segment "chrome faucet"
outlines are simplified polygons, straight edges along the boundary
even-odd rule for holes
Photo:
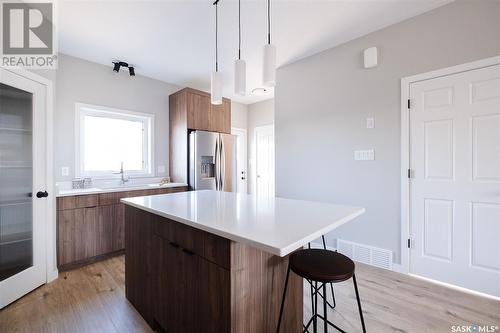
[[[123,162],[123,160],[121,163],[120,172],[113,173],[116,174],[120,174],[121,176],[121,185],[123,185],[127,182],[129,181],[129,177],[125,177],[124,173]]]

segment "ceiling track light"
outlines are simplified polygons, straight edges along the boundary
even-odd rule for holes
[[[242,95],[242,96],[246,95],[246,62],[241,59],[241,0],[238,0],[238,58],[235,62],[234,67],[234,88],[235,94]]]
[[[218,70],[218,4],[219,0],[217,0],[212,4],[215,5],[215,70],[211,76],[211,104],[218,105],[222,104],[222,85],[223,85],[221,73]]]
[[[127,63],[122,61],[113,61],[113,71],[117,73],[119,73],[119,72],[122,66],[123,67],[128,68],[130,77],[131,76],[135,76],[135,68]]]
[[[263,85],[267,87],[274,87],[276,84],[276,49],[275,45],[271,44],[271,31],[270,8],[270,0],[267,0],[267,20],[268,26],[267,43],[263,49]]]

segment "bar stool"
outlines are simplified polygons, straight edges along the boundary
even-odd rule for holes
[[[355,266],[353,261],[344,255],[337,252],[320,249],[303,249],[295,252],[290,255],[289,261],[281,305],[277,329],[276,333],[279,333],[290,271],[291,270],[296,274],[303,278],[314,282],[316,291],[319,283],[324,295],[326,295],[326,284],[342,282],[352,278],[354,286],[361,323],[363,332],[366,333],[365,325],[355,275]],[[318,318],[323,320],[324,324],[324,332],[328,333],[328,326],[330,325],[339,331],[344,333],[346,332],[328,320],[326,296],[323,299],[323,315],[318,314],[318,293],[316,293],[312,307],[313,314],[311,318],[304,327],[304,332],[309,332],[308,327],[313,323],[313,332],[317,333],[317,324]]]

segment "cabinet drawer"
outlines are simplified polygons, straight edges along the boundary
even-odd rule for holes
[[[162,238],[167,240],[182,248],[186,249],[204,258],[209,261],[228,269],[230,268],[230,241],[226,239],[209,233],[183,224],[175,221],[160,217],[155,216],[155,222],[153,227],[154,233]]]
[[[98,195],[78,195],[80,196],[75,196],[61,197],[57,198],[57,210],[63,210],[81,208],[85,208],[94,207],[99,204],[99,199]]]
[[[203,257],[203,240],[201,231],[174,221],[164,218],[155,216],[153,230],[158,236],[171,242],[178,246],[194,253]]]

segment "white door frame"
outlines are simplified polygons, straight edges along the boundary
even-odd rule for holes
[[[36,82],[45,86],[46,100],[46,185],[49,195],[46,199],[47,203],[46,217],[43,222],[45,223],[44,227],[45,233],[46,249],[46,282],[50,282],[58,278],[56,243],[57,239],[56,234],[56,226],[55,215],[56,217],[54,170],[54,141],[53,137],[54,129],[53,123],[54,105],[54,98],[53,81],[27,70],[21,69],[13,69],[1,68],[17,75]]]
[[[493,57],[467,63],[407,77],[401,78],[401,267],[403,273],[409,273],[410,261],[410,253],[406,240],[411,239],[410,230],[410,225],[411,221],[410,216],[410,182],[408,178],[408,171],[410,167],[410,121],[408,103],[410,95],[410,85],[415,82],[427,80],[435,78],[496,65],[500,64],[500,56]]]
[[[231,129],[231,134],[234,135],[242,134],[245,138],[244,151],[244,160],[245,168],[244,166],[245,171],[245,175],[246,186],[245,184],[246,189],[245,193],[248,193],[248,182],[249,178],[248,171],[248,136],[247,129],[243,128],[233,127]],[[237,184],[238,184],[240,180],[241,174],[239,174],[239,170],[237,170]],[[236,189],[238,193],[239,191],[238,185],[237,185]]]

